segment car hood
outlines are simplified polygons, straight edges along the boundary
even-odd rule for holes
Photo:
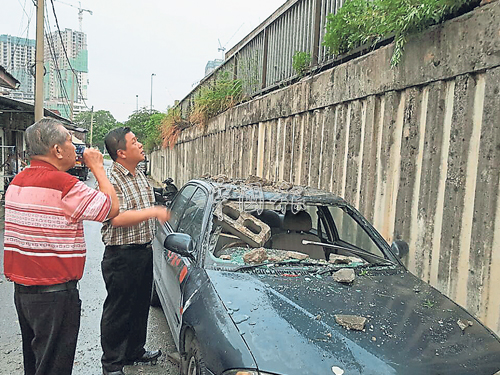
[[[296,375],[340,374],[342,369],[346,374],[492,374],[500,369],[500,343],[497,337],[463,309],[446,297],[402,268],[385,268],[359,273],[351,286],[335,282],[330,275],[285,275],[230,272],[211,270],[207,272],[217,292],[254,357],[260,371],[278,374]],[[337,323],[335,319],[336,314],[355,315],[367,318],[364,331],[348,330]],[[458,325],[458,320],[465,324],[465,330]]]

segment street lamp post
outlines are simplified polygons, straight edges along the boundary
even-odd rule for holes
[[[138,94],[136,94],[136,112],[138,112]]]
[[[152,113],[153,99],[152,101],[153,93],[153,76],[157,76],[155,75],[157,74],[153,73],[151,75],[151,94],[150,109],[150,113]]]

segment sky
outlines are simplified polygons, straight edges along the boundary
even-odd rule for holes
[[[210,60],[223,58],[222,52],[217,49],[221,46],[230,49],[281,6],[286,0],[254,0],[250,1],[230,0],[195,1],[191,0],[175,1],[153,0],[81,0],[81,8],[91,10],[93,15],[83,11],[83,30],[87,35],[89,59],[89,81],[87,106],[94,106],[94,110],[107,110],[120,122],[126,121],[136,108],[149,107],[151,99],[151,79],[153,108],[163,112],[177,100],[183,99],[203,77],[206,64]],[[35,39],[36,31],[36,11],[32,0],[10,0],[2,2],[3,17],[0,26],[0,33]],[[78,12],[79,2],[75,0],[53,0],[60,29],[79,30]],[[54,19],[50,0],[45,0],[49,13],[49,20],[52,31],[56,31],[56,23]]]

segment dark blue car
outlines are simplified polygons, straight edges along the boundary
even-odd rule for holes
[[[161,304],[181,357],[181,374],[254,375],[331,375],[378,374],[382,375],[493,374],[500,370],[500,340],[495,334],[457,304],[410,273],[399,260],[408,253],[408,245],[400,240],[389,246],[376,230],[348,203],[328,192],[284,184],[278,185],[261,180],[231,181],[220,178],[189,181],[169,204],[172,214],[170,221],[158,229],[154,244],[154,287],[152,303]]]

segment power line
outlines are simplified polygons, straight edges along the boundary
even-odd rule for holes
[[[84,96],[76,72],[72,66],[67,53],[60,29],[57,16],[55,10],[55,8],[53,0],[51,0],[52,8],[54,16],[56,23],[57,30],[60,38],[64,53],[69,66],[74,75],[76,79],[78,90],[80,93],[81,98],[84,104],[87,109],[90,109],[87,104],[84,98]]]
[[[18,1],[22,8],[24,13],[21,19],[19,30],[18,34],[20,35],[24,33],[24,31],[27,31],[27,38],[25,39],[28,39],[29,33],[29,27],[33,13],[29,16],[26,10],[26,0],[25,1],[23,5],[20,0],[18,0]],[[11,58],[8,62],[7,68],[8,72],[13,66],[11,66],[11,61],[13,65],[13,59],[15,59],[15,55],[17,51],[17,48],[21,45],[17,42],[14,47],[13,52],[11,49]],[[27,24],[26,28],[22,32],[20,31],[22,27],[24,16],[25,14],[27,17]],[[22,38],[15,36],[18,39],[22,39]],[[28,68],[29,67],[26,67],[26,72]]]
[[[59,83],[62,99],[65,99],[68,106],[70,102],[68,94],[66,88],[63,83],[63,78],[62,80],[61,72],[59,67],[58,58],[56,54],[55,49],[53,37],[48,20],[46,19],[46,25],[48,32],[45,36],[50,54],[54,64],[56,73],[55,80]]]
[[[55,47],[55,43],[53,39],[53,36],[51,31],[50,24],[47,16],[46,21],[47,29],[49,33],[45,35],[49,49],[49,53],[50,53],[55,66],[55,70],[57,74],[55,78],[59,81],[60,88],[61,94],[66,101],[69,107],[69,96],[67,92],[66,87],[64,86],[59,65],[58,57],[56,53]]]

